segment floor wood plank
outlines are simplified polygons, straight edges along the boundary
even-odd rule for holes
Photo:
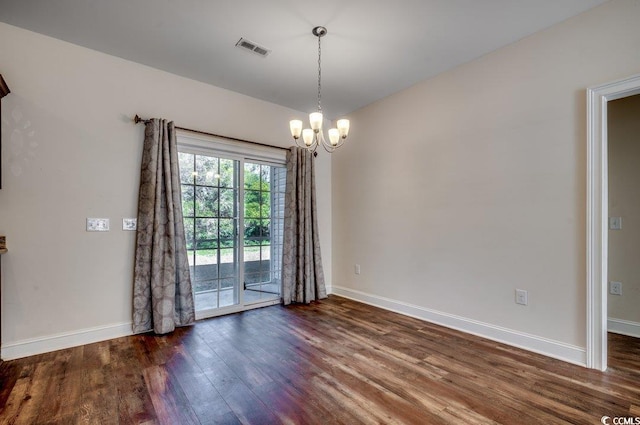
[[[0,363],[0,424],[19,424],[413,424],[598,424],[602,416],[640,418],[640,340],[615,334],[609,334],[610,366],[605,374],[334,296],[325,300],[309,305],[275,306],[202,321],[166,336],[137,335],[7,362]]]

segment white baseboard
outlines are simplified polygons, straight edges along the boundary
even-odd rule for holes
[[[586,349],[584,348],[545,338],[509,329],[438,311],[351,289],[333,285],[331,294],[351,299],[381,308],[471,334],[530,351],[564,361],[586,367]]]
[[[76,331],[63,333],[37,338],[32,338],[18,341],[6,344],[2,344],[0,351],[0,357],[4,360],[10,360],[78,346],[120,337],[132,335],[132,323],[130,322],[83,329]]]
[[[510,345],[582,366],[586,366],[586,352],[583,348],[489,324],[458,316],[351,289],[334,285],[327,288],[327,293],[351,299],[391,311]],[[132,335],[132,324],[130,322],[83,329],[78,331],[62,333],[38,338],[27,339],[1,345],[0,356],[4,360],[10,360],[107,340]],[[630,322],[617,319],[608,319],[609,331],[640,338],[640,323]]]
[[[640,323],[620,319],[612,318],[608,318],[608,322],[607,324],[609,332],[620,334],[637,338],[640,338]]]

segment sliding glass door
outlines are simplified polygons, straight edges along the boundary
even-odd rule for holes
[[[207,317],[280,302],[280,273],[282,250],[282,231],[284,211],[284,196],[286,169],[281,165],[249,160],[242,157],[192,151],[180,147],[179,160],[181,180],[184,224],[196,310],[198,318]]]

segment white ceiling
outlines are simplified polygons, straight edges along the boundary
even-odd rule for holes
[[[311,33],[313,26],[324,25],[329,34],[322,39],[322,105],[327,118],[336,118],[430,77],[481,56],[605,2],[601,0],[327,0],[320,1],[292,0],[0,0],[0,21],[153,67],[305,112],[315,111],[317,84],[317,40]],[[265,59],[234,46],[241,36],[272,49],[271,54]]]

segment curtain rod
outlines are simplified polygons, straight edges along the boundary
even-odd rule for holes
[[[288,148],[276,146],[271,145],[242,139],[231,137],[208,132],[181,127],[175,126],[176,129],[195,133],[224,139],[234,141],[256,145],[264,147],[279,149],[284,150],[288,150]],[[136,124],[141,123],[146,123],[150,121],[149,119],[144,119],[136,114],[132,121]]]

